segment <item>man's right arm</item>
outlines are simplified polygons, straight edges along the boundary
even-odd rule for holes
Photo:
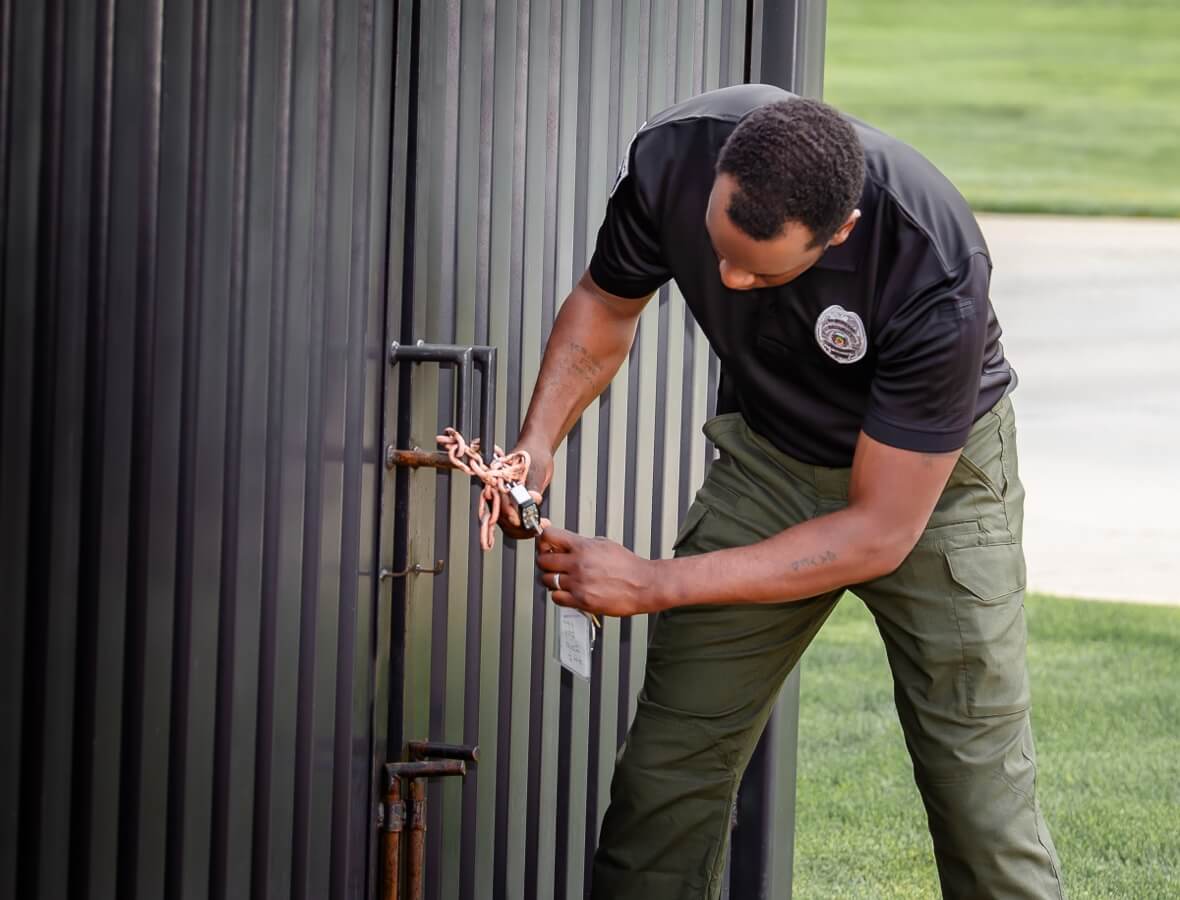
[[[553,473],[553,454],[591,401],[602,393],[620,367],[634,340],[639,317],[650,296],[637,299],[620,298],[601,289],[586,271],[560,308],[544,352],[540,369],[515,450],[527,450],[533,458],[526,487],[541,494],[547,488]],[[505,529],[512,536],[526,536],[517,528]]]

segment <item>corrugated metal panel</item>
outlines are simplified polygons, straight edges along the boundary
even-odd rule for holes
[[[511,447],[539,367],[540,355],[558,304],[586,266],[620,155],[636,128],[654,111],[706,89],[741,81],[749,73],[750,4],[736,0],[444,0],[402,6],[401,26],[414,36],[418,80],[399,81],[398,105],[411,110],[416,130],[407,142],[407,214],[395,230],[391,283],[401,285],[404,317],[392,328],[400,342],[492,344],[501,349],[496,434]],[[418,576],[393,596],[395,616],[406,615],[404,697],[391,705],[390,735],[480,745],[480,765],[462,784],[450,779],[431,786],[427,894],[431,898],[582,897],[616,754],[626,732],[643,672],[647,620],[609,620],[596,648],[590,685],[563,672],[552,658],[552,606],[535,580],[531,544],[503,545],[485,556],[472,537],[472,493],[457,475],[420,470],[400,475],[408,515],[394,565],[447,558],[446,571],[437,577]],[[674,286],[668,286],[643,315],[634,349],[609,390],[591,406],[559,455],[548,511],[555,521],[585,533],[606,534],[645,555],[664,555],[712,453],[698,430],[714,404],[717,363]],[[399,438],[390,419],[388,438],[426,449],[451,418],[452,372],[420,366],[399,394],[403,427]]]
[[[0,2],[0,169],[3,173],[0,462],[3,707],[7,721],[0,742],[0,895],[17,897],[364,896],[370,835],[378,493],[393,24],[388,5],[355,0],[164,3],[160,0],[25,3]]]

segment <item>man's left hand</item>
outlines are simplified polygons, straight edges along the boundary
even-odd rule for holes
[[[661,607],[656,573],[657,563],[640,557],[620,545],[602,537],[589,538],[555,527],[548,527],[537,541],[537,565],[542,571],[542,581],[556,604],[610,616],[623,617],[658,611]]]

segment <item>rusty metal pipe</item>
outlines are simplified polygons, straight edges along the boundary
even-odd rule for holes
[[[400,889],[401,844],[406,812],[400,777],[389,778],[381,840],[383,867],[381,886],[381,900],[399,900]]]
[[[396,467],[448,469],[455,469],[454,464],[446,453],[416,449],[398,449],[390,447],[386,453],[386,467],[392,469]]]
[[[471,762],[478,762],[478,746],[471,746],[430,741],[409,741],[408,752],[413,760],[441,759],[464,760]]]
[[[384,866],[380,900],[398,900],[403,883],[399,870],[405,852],[406,876],[404,880],[405,896],[412,900],[422,900],[425,878],[425,865],[427,814],[426,779],[445,776],[465,776],[468,764],[475,764],[479,748],[431,741],[415,741],[408,744],[411,761],[388,763],[384,765],[386,808],[382,823],[381,854]],[[409,830],[407,846],[403,847],[402,833]],[[409,782],[408,787],[402,785],[402,778]],[[406,792],[409,797],[408,809],[405,801]]]
[[[407,892],[409,900],[423,900],[425,868],[426,835],[427,821],[426,782],[419,777],[410,782],[409,838],[409,853],[407,879]]]
[[[402,777],[408,780],[444,776],[465,776],[467,769],[466,761],[461,760],[442,759],[436,760],[390,763],[385,766],[386,773],[388,778]]]

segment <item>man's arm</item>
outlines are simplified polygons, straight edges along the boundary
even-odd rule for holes
[[[874,579],[895,570],[910,552],[926,525],[961,451],[933,454],[895,449],[861,434],[855,451],[847,508],[801,523],[757,544],[671,560],[646,561],[610,541],[583,538],[558,529],[548,529],[539,543],[538,565],[547,573],[560,574],[560,590],[552,595],[556,603],[610,615],[629,615],[684,605],[793,601],[809,598],[833,589]],[[552,588],[553,576],[545,575],[546,584]]]
[[[532,460],[526,486],[539,496],[547,487],[553,475],[553,454],[591,401],[603,391],[618,370],[633,343],[639,317],[650,296],[637,299],[618,297],[600,288],[586,271],[561,306],[545,349],[537,379],[515,449],[528,451]],[[518,538],[530,536],[519,526],[513,509],[508,505],[503,523],[506,534]]]
[[[633,342],[639,317],[649,297],[629,299],[606,293],[586,271],[561,307],[546,346],[536,384],[521,430],[519,444],[555,451],[590,402],[602,392],[619,369]]]

